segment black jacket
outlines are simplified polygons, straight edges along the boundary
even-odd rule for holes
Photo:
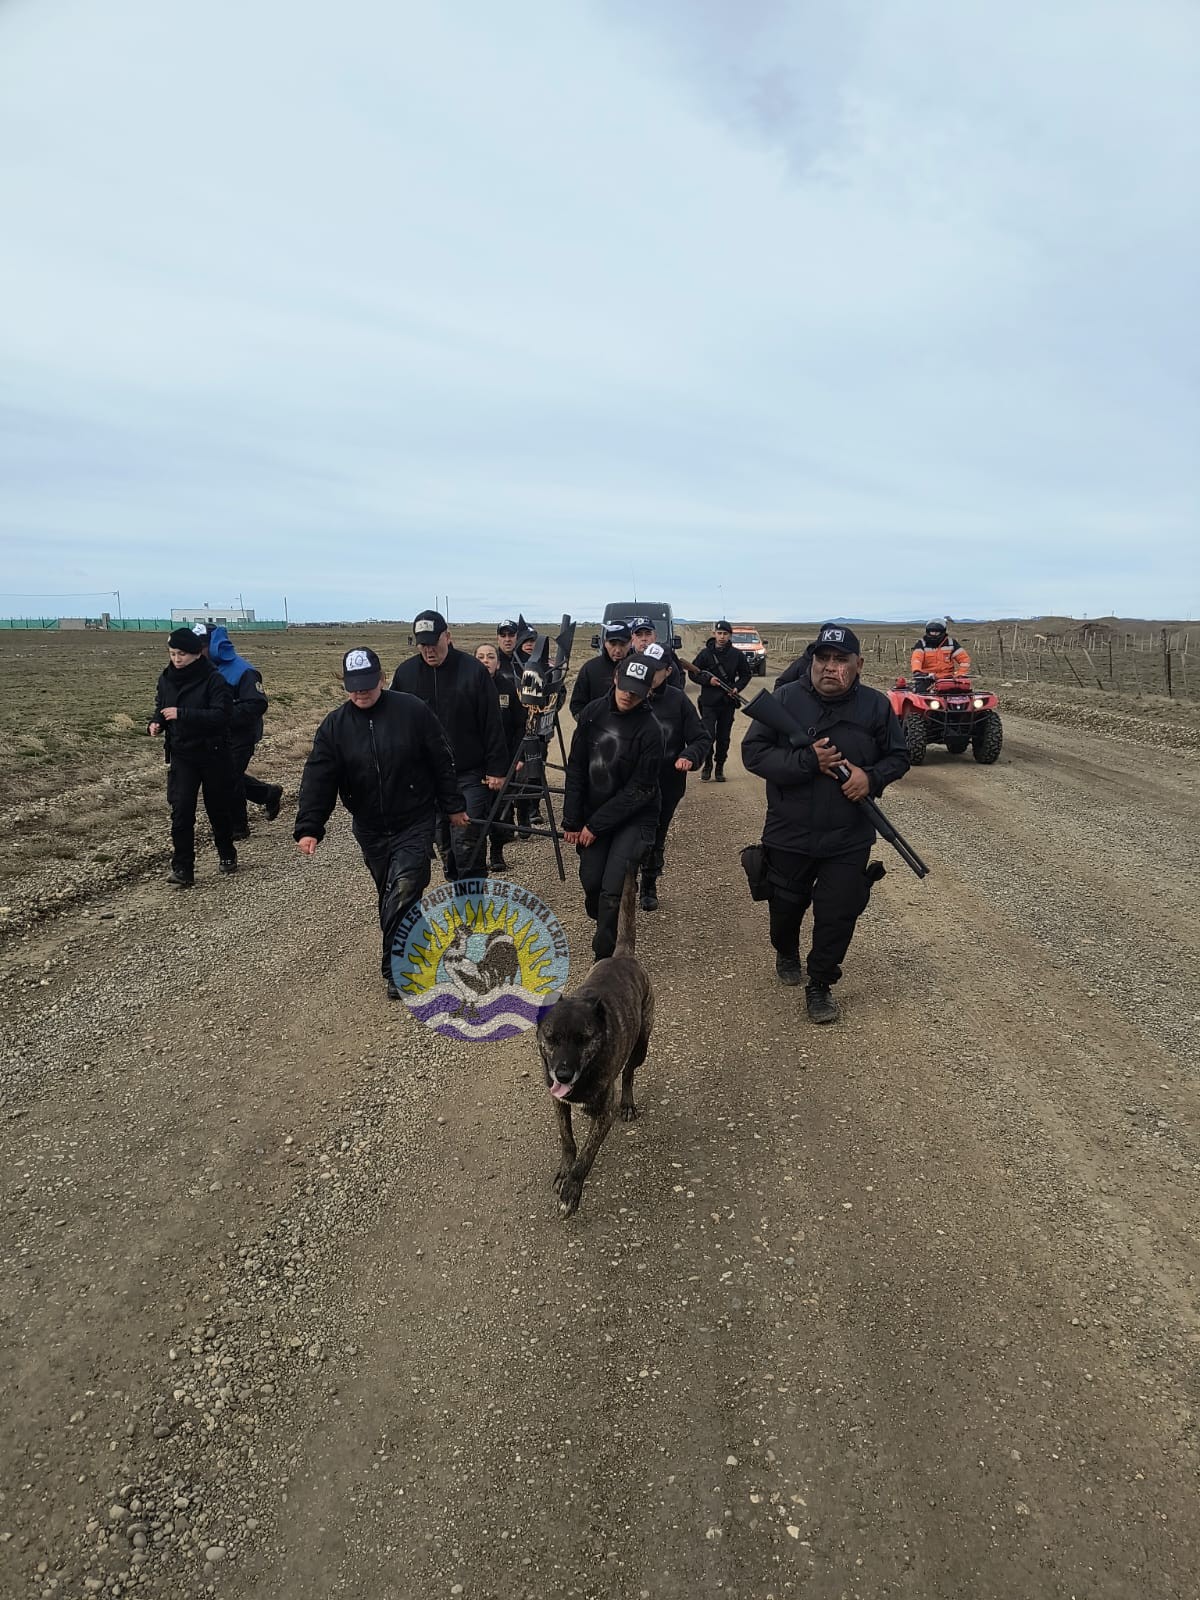
[[[256,669],[252,667],[243,673],[234,687],[231,728],[231,741],[236,746],[257,744],[263,736],[263,719],[269,703],[262,687],[261,677]]]
[[[528,721],[528,709],[521,704],[518,692],[522,668],[517,663],[516,652],[508,654],[497,648],[499,663],[497,672],[493,680],[499,698],[502,727],[510,761],[524,737]]]
[[[659,770],[662,763],[662,738],[648,703],[644,702],[625,713],[618,711],[611,693],[586,705],[578,715],[567,763],[562,825],[564,831],[576,832],[586,825],[596,835],[612,832],[639,815],[655,822],[660,806]]]
[[[693,769],[701,765],[712,747],[713,739],[701,720],[699,712],[685,693],[666,683],[647,698],[662,741],[661,767],[664,775],[669,771],[675,778],[684,776],[674,772],[675,761],[684,755],[691,760]]]
[[[692,661],[701,685],[699,699],[702,707],[711,707],[726,703],[732,704],[724,689],[714,686],[707,675],[714,673],[739,692],[749,683],[753,674],[751,665],[745,654],[731,645],[721,650],[714,643],[703,648]]]
[[[613,676],[617,666],[602,645],[600,652],[591,656],[581,668],[573,686],[568,706],[572,716],[577,718],[580,711],[593,700],[605,697],[613,686]]]
[[[434,712],[446,732],[459,778],[464,781],[490,776],[503,777],[508,771],[510,757],[501,720],[498,696],[489,674],[483,664],[452,646],[440,668],[429,667],[418,654],[397,666],[390,689],[414,695]]]
[[[775,690],[797,681],[809,683],[811,675],[811,652],[806,650],[803,654],[792,662],[777,678],[774,686]]]
[[[746,769],[767,780],[767,811],[762,838],[765,845],[816,857],[832,857],[871,845],[876,831],[861,806],[845,798],[836,779],[822,775],[811,747],[796,751],[784,736],[755,721],[742,741],[742,757]],[[846,758],[868,774],[871,797],[878,797],[888,784],[903,776],[910,764],[904,733],[885,695],[858,681],[847,695],[833,701],[822,701],[806,683],[797,681],[785,686],[776,697],[812,738],[828,737]]]
[[[372,832],[398,832],[427,816],[431,823],[435,807],[448,815],[465,810],[465,800],[458,786],[452,757],[443,728],[427,707],[409,695],[385,691],[373,707],[362,711],[348,700],[331,712],[318,727],[302,776],[294,837],[324,838],[325,826],[339,797],[354,819]]]
[[[202,760],[206,755],[228,750],[233,703],[233,690],[205,657],[182,670],[171,667],[164,669],[157,682],[153,715],[147,721],[162,721],[165,732],[164,758],[168,761],[175,757],[190,761]],[[164,721],[160,714],[163,708],[176,706],[178,714],[175,720]]]

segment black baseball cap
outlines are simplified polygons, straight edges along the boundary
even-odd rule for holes
[[[653,678],[659,664],[646,658],[645,654],[634,653],[628,656],[617,666],[615,680],[618,689],[631,693],[641,699],[646,698],[653,686]]]
[[[432,609],[420,611],[414,619],[413,632],[418,644],[435,642],[448,627],[448,623],[441,613]]]
[[[649,618],[644,616],[634,618],[630,624],[631,634],[640,631],[656,631],[655,623]]]
[[[349,692],[367,691],[377,686],[381,679],[382,671],[380,660],[373,650],[363,647],[355,647],[346,652],[343,661],[342,677],[345,689]]]
[[[518,630],[518,623],[513,619],[509,618],[503,620],[497,624],[496,630],[497,634],[516,634]]]
[[[820,628],[816,639],[810,648],[813,654],[822,649],[832,649],[850,656],[858,656],[862,653],[859,641],[855,633],[849,628],[843,625],[834,623],[825,623]]]
[[[715,624],[715,631],[733,632],[732,624],[726,620],[718,620]]]
[[[627,623],[618,622],[604,625],[604,635],[606,642],[620,642],[627,643],[631,641],[631,631]]]

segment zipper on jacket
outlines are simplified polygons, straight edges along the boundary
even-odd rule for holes
[[[380,815],[381,819],[386,818],[382,781],[382,774],[378,756],[377,748],[374,731],[374,717],[369,717],[368,722],[373,759],[376,772]]]

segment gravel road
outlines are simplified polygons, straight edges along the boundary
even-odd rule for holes
[[[886,804],[935,871],[921,884],[892,855],[849,959],[838,1028],[809,1027],[801,993],[776,986],[763,909],[748,900],[735,848],[757,837],[764,792],[734,759],[725,787],[694,783],[676,819],[659,913],[641,918],[638,947],[658,989],[658,1026],[638,1085],[642,1118],[611,1133],[573,1221],[556,1214],[554,1121],[529,1036],[489,1050],[443,1041],[385,1002],[377,976],[370,883],[342,822],[311,864],[295,857],[284,820],[257,828],[236,879],[217,880],[207,855],[196,891],[171,898],[156,866],[10,936],[0,990],[3,1175],[0,1371],[5,1413],[0,1479],[0,1593],[6,1596],[569,1597],[1107,1597],[1200,1594],[1196,1501],[1200,1351],[1200,1104],[1197,1099],[1200,759],[1189,722],[1139,745],[1132,717],[1104,729],[1091,709],[1080,726],[1007,715],[1004,757],[991,769],[935,749]],[[559,886],[545,846],[513,848],[514,873],[555,905],[578,952],[587,950],[577,882]]]

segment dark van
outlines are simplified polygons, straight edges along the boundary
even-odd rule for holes
[[[606,625],[618,622],[630,623],[637,617],[646,617],[655,625],[657,642],[676,650],[682,649],[682,639],[675,631],[672,608],[668,603],[637,601],[612,602],[605,607],[602,621]],[[599,651],[601,644],[601,634],[592,637],[592,647]]]

